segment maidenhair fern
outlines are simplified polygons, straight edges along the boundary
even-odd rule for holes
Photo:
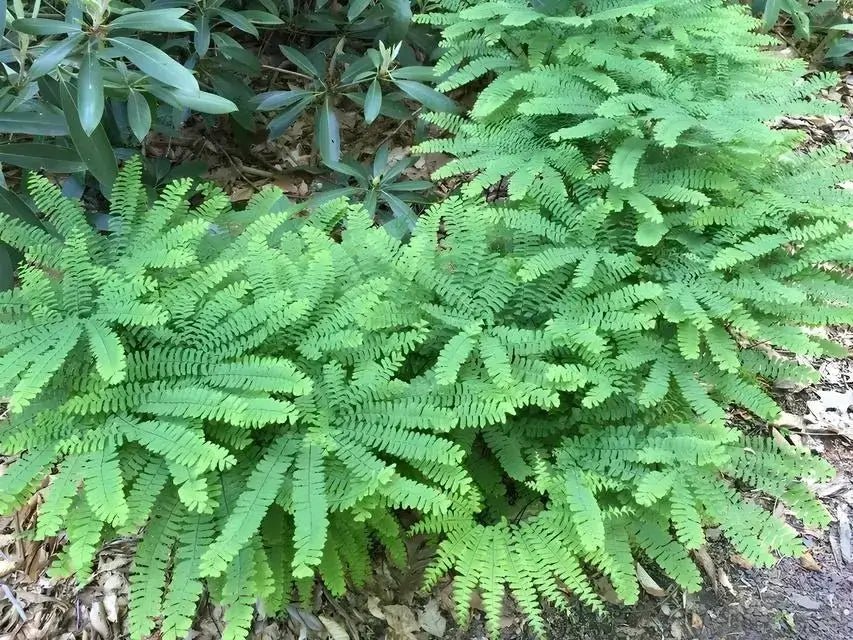
[[[222,195],[203,186],[204,203],[194,210],[188,202],[199,190],[188,181],[173,182],[150,207],[142,195],[140,162],[131,161],[114,186],[111,231],[103,235],[87,224],[79,209],[43,178],[33,177],[29,188],[49,224],[49,232],[26,228],[2,216],[0,236],[26,254],[18,289],[2,294],[0,375],[8,392],[10,417],[2,432],[2,451],[22,455],[0,480],[1,507],[7,512],[28,498],[47,474],[52,476],[40,508],[38,536],[52,536],[65,529],[69,543],[53,571],[86,579],[98,544],[119,532],[145,528],[132,570],[130,632],[142,639],[159,624],[165,637],[184,638],[205,578],[227,607],[231,637],[241,637],[249,624],[257,597],[276,600],[270,611],[279,611],[289,602],[292,582],[328,568],[330,583],[343,584],[347,573],[363,579],[371,538],[398,540],[401,534],[390,513],[397,507],[439,513],[457,502],[469,487],[462,448],[447,435],[457,422],[453,409],[428,393],[428,379],[410,376],[406,362],[431,333],[418,306],[430,300],[427,290],[412,286],[411,295],[397,295],[390,283],[404,281],[393,242],[364,212],[337,201],[305,220],[273,189],[260,194],[242,212],[232,212]],[[348,219],[342,243],[333,242],[323,220]],[[279,550],[286,530],[292,535],[286,562]]]
[[[756,23],[739,7],[716,0],[591,0],[571,2],[445,0],[424,19],[443,26],[446,52],[439,65],[448,90],[478,79],[487,83],[468,116],[430,116],[453,135],[422,145],[455,156],[437,175],[471,174],[459,193],[426,211],[405,246],[375,227],[363,209],[334,201],[306,215],[274,189],[263,190],[238,212],[217,189],[177,180],[149,203],[137,161],[128,162],[113,188],[108,232],[93,231],[81,210],[44,179],[32,178],[29,191],[45,217],[39,229],[0,216],[0,239],[24,253],[16,290],[0,293],[0,388],[9,401],[9,417],[0,434],[0,450],[19,457],[0,479],[0,508],[7,513],[40,491],[38,537],[67,534],[53,572],[86,578],[101,542],[143,528],[131,575],[130,635],[183,638],[203,589],[225,609],[226,638],[243,638],[258,604],[265,613],[278,613],[319,574],[333,594],[365,581],[377,541],[397,560],[404,558],[397,513],[418,514],[415,530],[437,537],[438,552],[427,583],[452,573],[460,618],[478,588],[494,634],[507,590],[542,634],[541,600],[566,608],[568,590],[595,609],[602,608],[590,575],[603,574],[626,604],[639,597],[635,563],[654,564],[686,590],[702,582],[689,553],[704,543],[704,526],[717,524],[741,554],[761,565],[802,548],[793,530],[764,507],[776,499],[809,526],[827,523],[827,515],[802,482],[828,477],[829,466],[799,451],[726,427],[726,410],[734,403],[765,419],[778,413],[765,381],[811,375],[788,355],[839,352],[807,326],[851,322],[853,289],[843,268],[853,262],[849,193],[837,185],[851,177],[838,148],[799,152],[799,135],[767,127],[781,113],[813,114],[826,106],[812,96],[832,78],[804,76],[801,64],[760,52],[767,39],[751,32]],[[508,177],[507,198],[486,204],[481,189]]]
[[[468,116],[437,114],[428,117],[451,135],[423,143],[420,150],[454,156],[434,178],[465,174],[461,202],[445,203],[434,215],[448,221],[472,216],[488,186],[504,181],[507,198],[479,216],[485,245],[505,256],[516,279],[507,287],[482,248],[459,251],[473,233],[450,234],[446,259],[471,278],[492,277],[477,288],[505,292],[499,312],[465,317],[438,357],[435,376],[497,396],[512,407],[475,424],[489,455],[476,452],[470,467],[481,500],[467,501],[452,518],[428,516],[419,526],[435,533],[449,530],[431,577],[454,571],[457,600],[463,606],[478,587],[495,632],[505,589],[510,588],[536,630],[542,631],[539,598],[563,605],[560,582],[582,595],[583,571],[564,579],[557,570],[571,565],[602,570],[625,603],[637,599],[634,558],[652,560],[685,589],[697,589],[700,577],[687,554],[704,543],[704,526],[717,523],[740,551],[759,565],[801,549],[793,530],[737,491],[745,485],[784,502],[805,523],[826,523],[826,514],[800,481],[829,474],[827,466],[788,448],[725,428],[726,408],[735,403],[768,420],[780,411],[766,389],[766,379],[812,376],[785,354],[844,353],[807,327],[853,320],[853,287],[844,268],[853,258],[850,193],[839,186],[853,174],[837,147],[800,152],[801,134],[769,127],[777,116],[822,114],[834,107],[813,96],[836,81],[830,75],[805,75],[804,64],[761,51],[772,39],[755,33],[757,22],[735,3],[674,0],[597,0],[574,2],[439,0],[419,20],[442,27],[444,53],[436,68],[448,90],[486,79]],[[521,546],[531,529],[556,548],[538,556],[534,546]]]

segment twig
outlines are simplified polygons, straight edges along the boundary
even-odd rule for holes
[[[24,559],[25,552],[24,550],[22,538],[23,531],[20,519],[20,512],[16,511],[14,515],[14,524],[16,535],[15,539],[16,549],[17,555],[22,559]]]
[[[262,68],[270,70],[289,75],[310,81],[315,81],[315,78],[301,73],[271,65],[262,65]]]
[[[26,622],[27,618],[26,613],[18,599],[15,596],[9,587],[4,583],[0,583],[0,589],[5,597],[10,603],[22,621]]]
[[[267,178],[275,178],[279,176],[272,172],[262,169],[257,168],[250,166],[245,165],[242,161],[239,161],[242,171],[250,175]]]
[[[255,188],[255,186],[247,176],[243,172],[243,168],[242,163],[238,163],[228,152],[225,148],[213,139],[208,140],[213,143],[226,158],[231,166],[236,170],[244,182]]]
[[[420,107],[414,111],[411,118],[404,119],[400,123],[394,130],[383,139],[379,146],[383,145],[393,138],[403,127],[411,119],[415,119],[424,107]]]

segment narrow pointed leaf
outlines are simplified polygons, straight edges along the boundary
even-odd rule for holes
[[[109,39],[110,44],[122,55],[129,60],[143,72],[163,83],[187,92],[194,92],[199,90],[197,82],[191,71],[183,66],[161,50],[147,42],[131,38],[117,37]]]
[[[254,24],[266,25],[270,26],[283,24],[284,22],[279,16],[269,12],[249,9],[240,12],[240,14],[249,20]]]
[[[60,147],[54,144],[32,143],[6,143],[0,145],[0,162],[36,171],[43,170],[52,173],[72,173],[85,170],[87,165],[80,157],[75,149]],[[73,117],[76,121],[76,112]]]
[[[189,92],[177,91],[174,95],[181,105],[198,112],[210,114],[224,114],[233,112],[238,110],[238,107],[230,100],[215,94],[203,91]]]
[[[29,111],[25,112],[18,112],[0,113],[0,134],[22,134],[38,136],[63,136],[68,135],[68,131],[64,116],[60,114]]]
[[[207,13],[201,13],[197,18],[195,24],[194,44],[196,51],[200,57],[204,57],[209,50],[211,38],[210,23]]]
[[[280,136],[305,112],[308,107],[314,100],[314,96],[310,95],[305,97],[269,122],[267,126],[269,131],[269,138],[274,139]]]
[[[12,289],[14,284],[14,279],[15,265],[18,261],[18,257],[13,255],[13,250],[9,247],[5,245],[0,245],[0,291],[6,291]]]
[[[370,85],[366,93],[364,108],[365,123],[371,124],[379,115],[382,103],[382,92],[380,82],[375,78]]]
[[[104,87],[101,66],[96,54],[91,45],[86,53],[81,64],[78,80],[77,102],[79,110],[80,123],[86,135],[91,136],[101,120],[104,108]]]
[[[399,79],[394,78],[394,81],[398,88],[410,97],[423,105],[430,110],[442,112],[454,112],[458,111],[458,105],[452,100],[446,96],[423,84],[415,81]]]
[[[26,34],[39,36],[48,35],[60,35],[64,34],[69,35],[81,32],[80,26],[75,24],[57,20],[38,18],[26,18],[16,20],[11,24],[11,28],[15,31]]]
[[[350,23],[356,18],[363,13],[365,9],[369,6],[372,0],[351,0],[348,4],[347,19]]]
[[[320,77],[320,73],[311,61],[303,54],[295,49],[281,44],[280,49],[285,56],[304,73],[314,77]]]
[[[150,108],[146,99],[140,92],[135,91],[131,91],[128,96],[127,107],[129,125],[135,137],[141,142],[146,136],[150,130],[152,121]]]
[[[426,81],[434,81],[435,79],[433,68],[428,66],[410,66],[408,67],[402,67],[392,70],[392,76],[396,79],[403,80]]]
[[[155,32],[176,33],[195,31],[195,27],[190,23],[180,18],[187,13],[187,9],[173,8],[171,9],[146,9],[122,15],[113,20],[108,26],[111,30],[120,29]]]
[[[340,138],[340,127],[337,115],[328,98],[326,98],[321,106],[317,111],[316,118],[315,127],[317,147],[323,160],[327,162],[332,161],[338,161],[341,155]]]
[[[275,110],[295,103],[305,97],[313,94],[306,90],[288,90],[286,91],[272,91],[258,94],[251,102],[256,105],[256,110]]]
[[[78,107],[68,85],[62,81],[59,86],[60,97],[72,142],[79,156],[85,162],[86,167],[101,184],[104,193],[108,195],[118,170],[114,152],[103,126],[97,125],[91,135],[87,134],[82,127],[78,113]]]
[[[28,77],[33,80],[51,72],[59,66],[63,61],[67,59],[83,40],[85,36],[81,33],[77,33],[53,45],[40,54],[30,67],[28,73]]]
[[[221,18],[236,28],[258,38],[259,33],[256,27],[251,22],[249,19],[240,13],[229,9],[221,8],[217,8],[216,11]]]

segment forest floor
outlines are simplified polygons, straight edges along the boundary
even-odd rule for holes
[[[805,389],[783,384],[774,391],[785,412],[777,425],[754,425],[746,415],[732,414],[733,421],[819,453],[838,470],[833,481],[815,488],[834,520],[823,532],[799,528],[809,552],[801,560],[786,559],[770,569],[756,569],[733,551],[716,531],[709,531],[710,545],[696,557],[705,574],[705,588],[697,594],[685,594],[654,574],[662,588],[642,597],[639,605],[628,608],[612,602],[603,618],[573,604],[572,616],[555,610],[546,611],[550,634],[555,640],[690,639],[767,640],[771,639],[848,640],[853,638],[853,445],[853,360],[824,359],[810,362],[821,374],[821,382]],[[126,638],[127,585],[134,539],[121,539],[103,548],[91,581],[81,589],[71,580],[51,581],[44,572],[57,552],[56,542],[38,543],[27,538],[38,503],[34,500],[13,516],[0,517],[0,640],[109,640]],[[357,640],[478,640],[486,638],[476,601],[470,625],[460,625],[452,619],[451,582],[444,583],[428,595],[417,592],[421,574],[431,552],[416,540],[410,542],[410,568],[401,573],[379,562],[372,583],[363,591],[335,600],[318,588],[310,611],[293,606],[286,621],[258,617],[252,640],[284,640],[329,637]],[[229,190],[235,201],[246,200],[262,184],[276,183],[294,199],[304,199],[311,191],[315,175],[300,168],[307,163],[306,132],[295,126],[289,138],[272,144],[260,139],[232,145],[223,133],[199,126],[186,131],[186,140],[151,141],[147,154],[174,162],[203,159],[209,168],[207,175]],[[806,130],[812,145],[836,143],[853,148],[853,75],[848,75],[830,96],[845,108],[846,117],[781,120],[777,126]],[[386,142],[396,154],[404,155],[414,132],[411,121],[390,128],[377,140],[359,130],[359,118],[344,122],[345,134],[361,142],[365,155]],[[219,640],[222,628],[221,611],[203,602],[192,640]],[[525,640],[532,637],[508,600],[502,626],[504,640]],[[442,158],[427,158],[412,167],[410,178],[425,178]],[[853,350],[853,329],[834,329],[830,335]],[[600,582],[604,597],[613,592]]]

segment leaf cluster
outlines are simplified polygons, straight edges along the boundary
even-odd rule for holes
[[[336,110],[339,102],[351,102],[364,111],[368,124],[381,114],[398,118],[412,117],[403,99],[419,102],[426,108],[453,109],[453,102],[424,84],[433,82],[430,67],[416,60],[420,50],[428,60],[434,46],[427,31],[411,24],[410,0],[355,0],[344,6],[337,3],[277,3],[270,0],[212,0],[202,3],[180,0],[163,9],[144,2],[109,4],[71,2],[61,8],[18,0],[3,5],[0,47],[5,85],[0,92],[0,133],[15,137],[0,144],[0,162],[28,169],[66,174],[87,169],[106,187],[97,165],[111,161],[114,148],[137,146],[152,130],[169,135],[177,131],[194,112],[211,117],[228,113],[235,128],[253,132],[257,123],[256,110],[285,110],[268,123],[271,137],[280,136],[306,109],[315,112],[317,148],[325,160],[340,160],[340,134]],[[249,82],[271,71],[297,83],[296,88],[255,93]],[[300,40],[299,47],[282,45],[280,63],[264,49],[270,38]]]

